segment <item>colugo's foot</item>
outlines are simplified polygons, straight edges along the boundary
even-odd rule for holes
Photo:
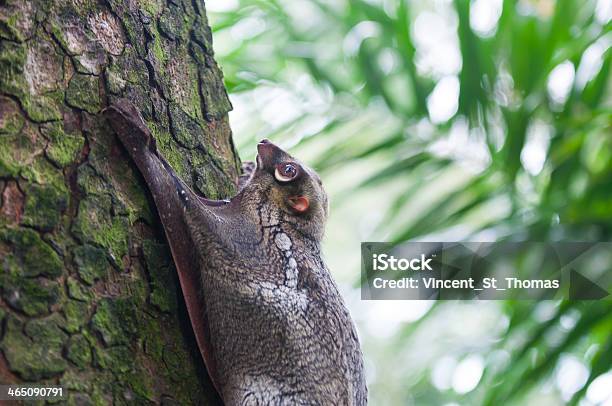
[[[111,125],[130,154],[148,149],[152,152],[156,152],[156,147],[155,140],[135,105],[127,99],[118,99],[102,112]]]

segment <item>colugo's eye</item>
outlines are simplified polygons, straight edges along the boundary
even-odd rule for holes
[[[296,177],[298,173],[298,169],[294,164],[290,163],[282,163],[277,165],[275,169],[275,177],[278,181],[283,182],[288,182],[292,180]]]

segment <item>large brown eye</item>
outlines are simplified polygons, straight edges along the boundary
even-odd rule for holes
[[[282,163],[277,165],[275,169],[275,177],[278,181],[283,182],[288,182],[292,180],[296,177],[298,173],[298,169],[294,164],[290,163]]]

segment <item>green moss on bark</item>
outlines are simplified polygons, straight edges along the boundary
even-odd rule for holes
[[[80,301],[74,300],[67,300],[63,307],[63,311],[66,321],[64,327],[64,329],[70,333],[74,333],[80,330],[88,321],[89,308],[88,304]]]
[[[80,278],[87,284],[92,285],[97,280],[103,277],[106,273],[109,266],[106,257],[105,251],[90,245],[84,245],[74,249],[74,257]]]
[[[176,311],[176,307],[177,301],[175,279],[173,279],[174,272],[176,272],[172,263],[171,255],[166,245],[156,243],[150,240],[143,241],[143,251],[146,264],[150,279],[150,293],[149,297],[151,304],[157,307],[164,312],[169,312]]]
[[[12,307],[28,316],[39,316],[49,313],[51,306],[58,304],[61,300],[62,296],[62,291],[58,283],[44,278],[29,279],[13,275],[0,275],[0,290],[5,301]]]
[[[204,131],[196,119],[194,119],[187,114],[178,106],[170,102],[170,114],[172,118],[171,127],[172,133],[177,141],[183,146],[190,149],[202,144],[203,140],[199,139]]]
[[[131,299],[104,299],[99,302],[95,313],[91,320],[93,330],[98,333],[103,342],[108,346],[113,346],[130,343],[132,338],[137,334],[137,308]]]
[[[79,283],[75,278],[69,277],[66,283],[68,291],[68,296],[73,299],[83,302],[88,302],[92,300],[93,296],[92,292]]]
[[[51,87],[59,81],[59,77],[54,77],[53,73],[61,73],[61,60],[52,47],[45,39],[39,39],[41,45],[39,49],[29,48],[25,45],[6,41],[0,42],[0,90],[20,99],[22,105],[31,120],[38,122],[57,120],[61,119],[60,107],[62,98],[62,94]],[[31,79],[27,75],[31,75]]]
[[[57,187],[45,185],[29,184],[25,189],[26,200],[23,220],[23,224],[31,226],[44,231],[49,231],[55,228],[59,223],[63,214],[67,207],[69,196],[67,190],[63,189],[58,189]]]
[[[42,152],[41,150],[31,162],[25,161],[19,172],[20,176],[30,183],[43,184],[56,188],[58,192],[62,192],[66,190],[65,181],[63,173],[54,166],[46,159],[42,156]]]
[[[62,126],[58,121],[41,126],[41,133],[49,139],[49,144],[46,149],[46,154],[49,159],[58,166],[63,168],[74,162],[77,158],[84,145],[84,138],[80,134],[65,132]]]
[[[82,200],[79,207],[79,213],[73,226],[73,230],[76,235],[84,241],[90,241],[100,245],[110,250],[111,256],[119,266],[121,263],[121,258],[127,254],[128,246],[128,221],[126,217],[111,215],[112,205],[109,197],[105,196],[92,197]]]
[[[67,344],[67,348],[66,353],[68,360],[81,369],[83,369],[91,364],[92,358],[92,354],[90,346],[88,340],[81,335],[73,335],[69,340]]]
[[[21,134],[0,136],[0,177],[4,177],[17,178],[21,174],[26,176],[33,171],[30,167],[32,161],[36,159],[37,152],[42,151],[43,145],[42,139],[31,136],[30,126],[28,129],[24,129]]]
[[[96,76],[79,74],[75,74],[72,78],[66,91],[66,100],[67,104],[73,107],[79,108],[93,114],[99,112],[101,108],[101,102],[99,92],[99,80]]]
[[[14,101],[7,97],[0,96],[0,135],[15,135],[22,129],[25,121],[19,109],[19,106]]]
[[[120,71],[116,65],[107,69],[105,73],[106,75],[106,79],[110,92],[114,94],[121,94],[122,91],[125,90],[127,83],[123,75],[124,73]]]
[[[44,3],[39,6],[37,1],[29,1],[25,2],[17,0],[7,0],[3,2],[4,6],[4,12],[0,14],[0,38],[4,38],[13,41],[22,42],[27,40],[33,35],[35,27],[35,16],[37,9],[44,10]]]
[[[55,277],[60,276],[63,272],[63,263],[55,251],[40,238],[39,234],[32,230],[26,229],[8,229],[4,230],[0,230],[0,240],[11,247],[11,251],[5,260],[10,264],[9,268],[10,274],[22,277],[32,277],[44,275],[50,277]]]
[[[134,364],[133,353],[127,346],[121,345],[108,348],[104,348],[96,347],[95,352],[95,359],[96,365],[103,369],[108,369],[112,370],[116,373],[123,374],[131,370]]]
[[[32,321],[26,324],[25,328],[26,334],[22,332],[24,324],[14,317],[10,317],[6,324],[6,333],[0,345],[11,369],[21,377],[28,380],[36,380],[53,377],[63,372],[68,367],[62,356],[62,345],[66,338],[65,334],[58,327],[55,320],[51,318]]]

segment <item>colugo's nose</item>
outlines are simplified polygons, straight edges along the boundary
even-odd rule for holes
[[[257,146],[258,158],[258,162],[260,162],[264,168],[269,169],[274,167],[275,163],[277,163],[284,153],[282,150],[267,139],[263,139],[263,140],[259,142]]]
[[[272,154],[274,150],[279,149],[272,142],[267,139],[262,139],[257,145],[258,152],[261,153],[264,151],[268,151],[268,154]]]

